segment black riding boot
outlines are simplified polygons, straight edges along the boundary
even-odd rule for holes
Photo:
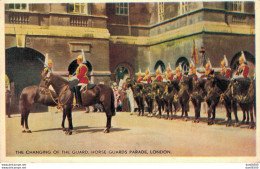
[[[80,92],[81,86],[76,86],[76,103],[78,106],[79,108],[82,104],[81,95],[81,90]]]

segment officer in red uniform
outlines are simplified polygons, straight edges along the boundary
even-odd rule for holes
[[[239,60],[239,64],[240,64],[235,75],[234,79],[245,78],[247,78],[249,73],[249,67],[246,63],[246,59],[245,58],[243,50],[242,52],[242,56],[240,56]]]
[[[196,80],[198,79],[197,73],[195,68],[194,63],[191,63],[190,65],[189,72],[189,76],[193,76],[193,79]]]
[[[169,66],[166,71],[166,80],[168,81],[172,81],[174,76],[173,77],[173,72],[172,74],[171,70]]]
[[[78,83],[73,86],[75,88],[71,89],[75,92],[76,102],[76,106],[80,106],[82,103],[81,96],[81,92],[80,90],[82,85],[86,86],[87,88],[88,81],[89,81],[87,77],[88,68],[85,64],[81,63],[83,62],[83,56],[81,55],[80,54],[77,58],[77,64],[79,65],[76,70],[76,75],[72,77],[72,75],[70,75],[70,81],[75,81],[75,79]]]
[[[138,74],[137,72],[138,78],[137,82],[139,83],[143,81],[143,77],[142,77],[140,72],[138,72]]]
[[[145,77],[142,79],[145,81],[147,81],[147,84],[151,83],[151,76],[149,74],[149,70],[146,70],[145,73]]]
[[[176,70],[176,76],[175,74],[174,79],[178,79],[176,80],[180,81],[182,77],[182,74],[180,70],[181,65],[177,67]]]
[[[157,68],[156,73],[155,81],[162,82],[163,79],[161,73],[160,75],[160,70],[158,69]]]
[[[231,76],[231,70],[232,69],[228,68],[228,62],[226,57],[224,54],[224,58],[221,62],[221,66],[222,70],[221,69],[220,75],[225,76],[223,77],[230,78]]]

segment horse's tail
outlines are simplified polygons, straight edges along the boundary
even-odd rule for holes
[[[111,110],[112,116],[115,116],[116,114],[114,101],[115,97],[114,99],[114,93],[112,89],[110,90],[112,90],[111,95]]]

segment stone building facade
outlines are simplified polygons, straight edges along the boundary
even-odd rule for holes
[[[81,49],[83,49],[91,71],[90,76],[93,83],[103,82],[107,84],[117,80],[117,73],[120,67],[124,67],[127,73],[133,76],[136,72],[148,69],[152,72],[160,65],[163,70],[170,65],[172,69],[181,64],[186,71],[191,59],[191,55],[194,44],[198,53],[200,49],[204,46],[206,59],[210,59],[213,67],[218,67],[225,54],[233,71],[237,66],[237,61],[241,51],[245,51],[246,57],[251,67],[250,74],[254,74],[255,52],[255,19],[254,2],[155,2],[151,3],[97,3],[79,4],[75,3],[53,4],[6,4],[5,15],[5,38],[6,60],[6,73],[12,83],[13,95],[17,100],[22,89],[27,86],[39,83],[41,70],[44,68],[37,58],[44,60],[47,53],[54,63],[54,71],[65,76],[69,74],[69,68],[75,61],[77,55],[81,54]],[[199,53],[200,63],[203,57]]]

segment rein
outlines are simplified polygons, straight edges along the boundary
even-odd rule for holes
[[[67,86],[65,90],[59,95],[57,101],[56,100],[53,96],[50,90],[48,91],[50,92],[48,92],[52,99],[55,103],[56,105],[57,103],[57,109],[61,109],[63,105],[64,106],[66,103],[67,105],[67,101],[68,102],[70,97],[68,97],[68,99],[63,103],[61,103],[60,99],[62,95],[64,95],[67,90],[68,90],[69,86],[70,85],[65,85]]]

